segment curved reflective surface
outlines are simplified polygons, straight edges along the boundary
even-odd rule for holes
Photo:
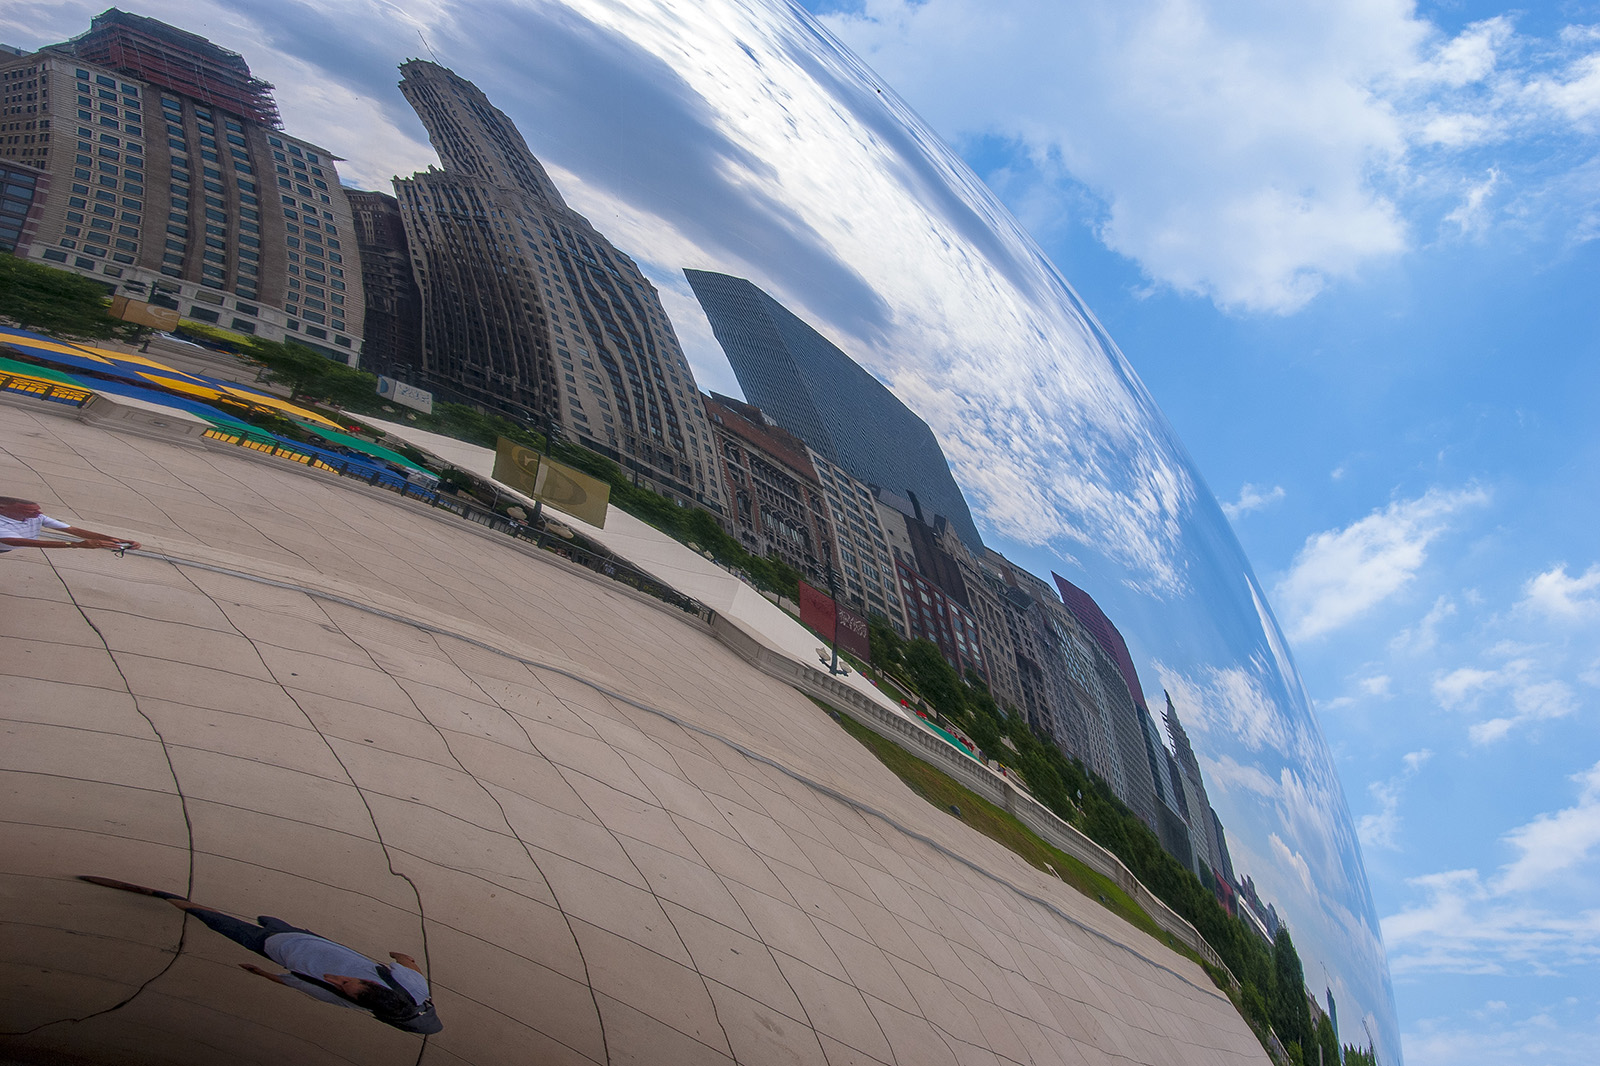
[[[617,1047],[667,1047],[656,1060],[710,1061],[706,1047],[742,1061],[775,1061],[799,1030],[775,1003],[826,1004],[829,981],[884,982],[851,969],[849,946],[781,933],[793,916],[758,891],[777,860],[810,869],[828,864],[806,850],[819,838],[850,854],[900,846],[824,828],[790,837],[785,861],[760,836],[798,805],[812,824],[854,825],[862,816],[694,731],[745,740],[793,727],[746,719],[737,689],[764,683],[699,635],[659,639],[653,618],[610,603],[567,625],[543,617],[598,597],[589,586],[514,581],[517,598],[494,587],[504,559],[460,563],[427,524],[329,496],[304,515],[292,480],[251,486],[249,502],[202,484],[198,461],[149,450],[143,458],[191,487],[183,502],[102,479],[90,490],[12,468],[27,492],[179,542],[218,573],[127,560],[111,584],[81,557],[4,561],[7,585],[59,634],[22,676],[47,703],[68,683],[120,724],[89,731],[137,739],[137,758],[109,741],[99,775],[90,744],[16,766],[71,782],[29,794],[34,849],[10,871],[18,892],[39,892],[39,878],[88,873],[195,893],[198,903],[311,928],[370,957],[437,951],[443,1033],[428,1043],[469,1061],[497,1061],[531,1039],[517,1018],[566,1018],[538,1030],[542,1055],[619,1061]],[[144,4],[139,10],[238,50],[275,89],[286,132],[335,154],[346,186],[391,191],[390,179],[439,164],[416,113],[395,87],[398,65],[421,54],[471,81],[520,131],[556,190],[653,282],[700,388],[746,395],[684,269],[744,278],[882,381],[937,437],[985,544],[1040,576],[1056,572],[1087,593],[1119,630],[1156,719],[1165,689],[1186,730],[1236,873],[1292,928],[1312,991],[1336,998],[1343,1042],[1364,1044],[1363,1019],[1386,1061],[1399,1056],[1387,967],[1346,801],[1279,627],[1214,499],[1116,345],[995,198],[892,92],[787,3],[653,2],[447,5]],[[80,883],[30,907],[34,927],[65,906],[91,920],[19,964],[37,971],[85,934],[118,948],[87,970],[98,991],[40,979],[5,1026],[10,1033],[75,1031],[50,1048],[81,1054],[183,1027],[198,1059],[243,1031],[298,1057],[312,1047],[355,1060],[409,1053],[408,1033],[349,1028],[332,1008],[290,995],[220,1010],[203,999],[238,953],[157,900]],[[1073,959],[1078,926],[1015,895],[1000,902],[913,840],[905,869],[885,859],[879,892],[962,900],[961,916],[1016,932],[1037,925]],[[806,1039],[807,1057],[923,1046],[928,1005],[902,971],[910,999]],[[97,789],[139,829],[52,817]],[[83,455],[115,468],[114,452],[40,421],[56,462]],[[142,646],[163,626],[189,627],[211,665]],[[855,749],[803,767],[828,785],[875,772]],[[46,11],[27,30],[39,44],[83,32],[78,12]],[[342,544],[351,530],[375,528],[404,578]],[[1176,1002],[1199,992],[1139,954],[1132,962]],[[746,969],[736,944],[783,940],[783,951]],[[836,748],[820,722],[788,753]],[[704,834],[708,805],[747,837]],[[913,823],[926,816],[875,793],[868,800]],[[884,946],[873,920],[855,915],[855,939]],[[88,838],[111,868],[78,868]],[[741,1014],[735,996],[770,1005]],[[995,1045],[979,1020],[970,1041]],[[605,929],[631,913],[638,928]]]

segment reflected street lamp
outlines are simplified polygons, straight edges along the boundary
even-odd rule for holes
[[[830,674],[837,675],[845,672],[839,668],[838,645],[839,611],[837,584],[837,572],[830,561],[828,568],[828,580],[829,594],[833,604],[833,621]]]

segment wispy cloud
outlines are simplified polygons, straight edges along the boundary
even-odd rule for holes
[[[1293,313],[1333,283],[1412,248],[1437,217],[1453,236],[1480,234],[1498,218],[1527,215],[1541,186],[1546,216],[1561,217],[1570,192],[1543,178],[1569,171],[1595,154],[1589,141],[1600,114],[1600,40],[1577,29],[1546,40],[1519,35],[1512,17],[1494,17],[1447,34],[1410,4],[1326,3],[1301,7],[1292,20],[1264,0],[1135,0],[1115,5],[1032,0],[865,0],[827,18],[828,25],[897,85],[947,136],[1001,137],[1018,144],[1045,184],[1092,191],[1104,205],[1097,232],[1110,248],[1137,261],[1156,285],[1207,297],[1224,308],[1250,312]],[[1494,192],[1523,185],[1516,211],[1496,211]]]
[[[1385,698],[1391,694],[1392,679],[1387,675],[1375,675],[1361,680],[1358,684],[1358,689],[1363,695],[1372,697]]]
[[[1475,869],[1452,870],[1411,879],[1407,882],[1424,896],[1423,901],[1383,920],[1384,938],[1390,950],[1391,969],[1396,975],[1433,972],[1472,974],[1554,974],[1570,967],[1600,962],[1600,908],[1565,914],[1540,905],[1539,896],[1557,876],[1577,876],[1600,844],[1600,763],[1573,778],[1580,788],[1575,805],[1542,815],[1504,835],[1503,839],[1521,854],[1488,880]]]
[[[1286,492],[1282,486],[1275,486],[1268,490],[1263,490],[1255,485],[1247,483],[1241,487],[1239,498],[1232,502],[1221,502],[1220,506],[1230,520],[1235,521],[1244,514],[1261,509],[1284,498]]]
[[[1483,179],[1469,185],[1459,205],[1444,217],[1443,222],[1454,227],[1461,235],[1480,234],[1488,228],[1489,222],[1488,202],[1491,195],[1502,182],[1500,169],[1491,167]]]
[[[1438,645],[1440,625],[1458,613],[1457,605],[1446,596],[1440,596],[1428,612],[1416,625],[1402,630],[1390,643],[1390,650],[1394,652],[1420,655],[1433,650]]]
[[[1433,753],[1427,748],[1405,754],[1401,771],[1385,781],[1369,783],[1368,792],[1379,805],[1379,810],[1362,816],[1357,827],[1363,846],[1371,848],[1397,849],[1401,822],[1399,808],[1406,786],[1431,758]]]
[[[1346,527],[1321,533],[1309,538],[1276,588],[1276,602],[1282,604],[1291,638],[1308,641],[1342,627],[1407,586],[1426,560],[1429,544],[1448,529],[1450,519],[1463,510],[1486,503],[1489,495],[1479,488],[1452,491],[1433,489],[1417,499],[1396,501]]]
[[[1454,1018],[1423,1018],[1403,1035],[1406,1066],[1460,1066],[1463,1062],[1479,1066],[1524,1066],[1535,1061],[1543,1066],[1590,1066],[1600,1042],[1600,1023],[1588,1003],[1567,996],[1553,1003],[1537,1003],[1514,1014],[1504,1000],[1491,1000]]]
[[[1535,657],[1520,655],[1494,667],[1463,667],[1435,676],[1430,688],[1440,706],[1477,715],[1492,706],[1491,717],[1476,722],[1469,727],[1469,737],[1476,744],[1488,744],[1504,739],[1515,727],[1528,723],[1564,717],[1576,710],[1578,703],[1576,694],[1569,683],[1544,675],[1545,666]],[[1518,645],[1503,650],[1515,652],[1527,650]]]
[[[1587,771],[1572,778],[1581,786],[1578,802],[1574,806],[1541,816],[1506,835],[1505,839],[1520,851],[1519,857],[1503,870],[1495,885],[1496,892],[1504,894],[1544,885],[1550,879],[1587,861],[1591,852],[1600,842],[1600,762]]]
[[[1593,616],[1600,612],[1600,564],[1591,565],[1581,576],[1572,577],[1567,574],[1567,566],[1563,563],[1530,579],[1524,589],[1525,597],[1520,605],[1557,620],[1572,621]]]

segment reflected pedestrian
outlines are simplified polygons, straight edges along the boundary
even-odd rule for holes
[[[47,549],[82,548],[98,548],[114,550],[139,549],[140,543],[80,528],[44,515],[38,502],[0,495],[0,553],[8,552],[18,547],[37,547]],[[55,530],[78,539],[71,541],[39,538],[42,529]]]
[[[368,1012],[383,1023],[412,1033],[429,1034],[443,1030],[430,997],[429,985],[412,956],[399,952],[389,953],[394,965],[378,963],[351,948],[274,917],[262,915],[253,923],[202,906],[174,893],[98,876],[80,875],[81,881],[161,899],[190,914],[211,929],[288,969],[288,973],[272,973],[252,963],[239,964],[244,970],[327,1003]]]

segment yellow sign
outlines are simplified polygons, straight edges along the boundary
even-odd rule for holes
[[[121,319],[167,331],[176,329],[179,324],[179,314],[176,310],[145,302],[132,300],[124,296],[115,296],[112,301],[111,314]]]
[[[501,436],[497,442],[492,478],[513,489],[598,528],[604,527],[609,497],[609,484],[542,455]]]

